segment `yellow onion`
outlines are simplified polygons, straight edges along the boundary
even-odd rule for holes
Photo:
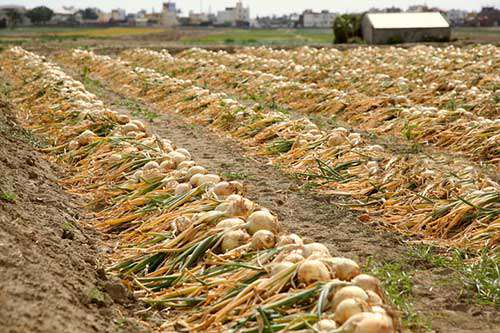
[[[389,316],[379,313],[363,312],[354,315],[349,318],[339,329],[342,333],[393,333],[394,331],[392,320]]]
[[[175,162],[172,160],[168,158],[167,159],[161,162],[159,166],[161,170],[167,171],[172,170],[175,168]]]
[[[86,130],[80,134],[77,138],[78,143],[81,145],[86,145],[93,141],[93,139],[97,137],[97,135],[93,132],[89,130]]]
[[[190,183],[180,183],[175,187],[175,191],[174,193],[177,197],[177,195],[181,195],[190,192],[192,188]]]
[[[123,133],[127,134],[132,135],[131,132],[134,132],[134,136],[138,131],[139,133],[139,129],[137,125],[131,122],[129,122],[121,127]]]
[[[193,175],[198,174],[207,174],[208,172],[205,168],[201,166],[198,166],[194,165],[196,166],[192,166],[188,169],[187,176],[189,178],[191,178]]]
[[[228,181],[223,181],[218,183],[217,183],[212,190],[216,195],[221,196],[227,196],[234,193],[234,190]]]
[[[144,170],[143,177],[146,181],[149,181],[163,176],[165,175],[161,173],[159,169],[155,168],[151,168],[153,169]]]
[[[255,207],[255,204],[251,201],[245,198],[241,197],[240,198],[239,200],[225,201],[229,203],[228,204],[227,209],[226,207],[225,214],[229,217],[236,217],[240,216],[245,217],[253,211]]]
[[[327,258],[321,259],[329,268],[336,278],[345,281],[349,281],[360,273],[360,269],[358,264],[352,260],[347,258],[339,257],[335,257],[331,258]]]
[[[281,236],[277,244],[278,247],[286,245],[294,244],[297,245],[303,245],[303,240],[297,235],[293,233],[292,234]]]
[[[272,264],[271,266],[271,270],[270,275],[273,276],[274,276],[283,271],[290,268],[294,265],[294,263],[286,261],[282,261],[284,262],[276,263]]]
[[[325,281],[330,280],[330,274],[327,267],[319,260],[307,260],[300,264],[298,270],[298,274],[297,272],[299,282],[304,283],[307,285],[319,281]]]
[[[321,319],[323,320],[319,320],[313,327],[314,329],[320,333],[328,333],[336,329],[337,327],[337,325],[335,321],[328,319]]]
[[[219,182],[220,182],[220,178],[218,175],[212,174],[204,174],[206,175],[202,175],[199,181],[199,185],[210,184],[215,184]]]
[[[250,234],[253,234],[260,230],[266,230],[270,231],[275,234],[279,233],[280,227],[277,218],[268,211],[262,210],[254,212],[248,217],[247,222],[247,229]]]
[[[136,120],[136,119],[129,122],[137,126],[138,129],[143,132],[146,130],[145,126],[140,120]]]
[[[141,170],[137,170],[132,176],[132,180],[133,179],[138,182],[140,181],[144,174],[145,173]]]
[[[270,248],[274,247],[275,243],[275,235],[271,232],[267,230],[259,230],[253,234],[251,244],[252,248],[258,250],[270,249]]]
[[[336,311],[337,307],[343,300],[348,299],[356,298],[366,302],[368,300],[368,296],[366,292],[361,288],[356,286],[345,286],[338,290],[335,290],[334,293],[333,299],[331,303],[331,307],[333,311]]]
[[[313,254],[318,254],[322,255],[326,257],[329,257],[330,255],[329,251],[326,246],[320,243],[314,242],[313,243],[305,244],[303,248],[303,256],[307,258]]]
[[[184,161],[188,160],[187,156],[181,153],[176,151],[172,151],[167,154],[167,156],[171,159],[178,165]]]
[[[365,302],[360,300],[356,298],[348,298],[340,302],[337,307],[334,313],[334,319],[337,323],[342,324],[346,321],[352,316],[358,313],[364,312],[368,310],[368,306]]]
[[[201,180],[204,175],[204,174],[199,173],[192,175],[189,181],[194,187],[198,187],[200,184]]]
[[[177,169],[187,169],[193,167],[195,164],[195,162],[190,160],[188,160],[181,162],[177,167]]]
[[[285,255],[284,261],[288,261],[293,263],[297,263],[303,261],[304,259],[304,257],[300,254],[296,252],[291,252],[293,253],[289,253],[286,257]]]
[[[375,292],[371,290],[365,290],[365,291],[369,297],[368,302],[370,305],[382,305],[383,303],[383,301],[381,297]]]
[[[221,248],[223,252],[226,252],[241,246],[248,242],[250,238],[250,236],[243,230],[239,229],[237,230],[229,231],[228,233],[223,236],[223,239],[221,244]]]
[[[387,312],[382,306],[378,305],[373,305],[375,306],[371,306],[370,311],[370,312],[375,313],[385,314],[386,316]]]
[[[157,169],[161,166],[155,161],[151,161],[147,163],[143,166],[142,170],[143,169],[145,171],[153,169]]]
[[[121,154],[113,153],[115,154],[111,154],[108,158],[108,162],[112,164],[116,163],[121,161],[122,157]]]
[[[379,295],[381,295],[381,285],[380,280],[373,276],[365,274],[361,274],[354,277],[351,281],[352,283],[362,288],[367,291],[370,290],[378,294]]]
[[[190,219],[184,216],[179,216],[181,217],[178,217],[171,223],[174,234],[178,234],[186,230],[192,223]]]
[[[243,226],[245,223],[245,221],[239,218],[226,218],[228,219],[221,220],[216,226],[216,228],[220,228],[227,229],[233,228],[237,226]]]
[[[129,123],[130,119],[130,117],[126,115],[122,114],[118,114],[115,116],[115,120],[120,124],[123,125]]]
[[[346,142],[346,138],[339,132],[338,131],[334,131],[329,137],[327,141],[327,146],[329,147],[333,147],[338,146]]]
[[[175,151],[184,155],[188,158],[186,159],[191,159],[191,155],[188,150],[187,150],[183,148],[179,148],[175,150]]]

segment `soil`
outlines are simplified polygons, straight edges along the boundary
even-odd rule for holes
[[[48,332],[150,332],[149,328],[136,319],[130,318],[138,305],[120,282],[107,277],[103,268],[109,264],[100,252],[105,246],[101,236],[88,226],[89,214],[80,208],[82,203],[78,199],[65,192],[58,182],[65,175],[60,169],[45,159],[43,154],[36,152],[34,145],[42,144],[35,136],[19,127],[9,105],[0,96],[0,333]]]
[[[289,176],[269,164],[267,159],[253,156],[249,151],[230,138],[216,133],[205,127],[189,123],[182,116],[160,110],[155,110],[153,106],[138,102],[142,108],[158,115],[152,122],[124,106],[131,103],[123,103],[124,97],[108,90],[104,81],[102,86],[92,86],[87,88],[95,93],[111,108],[145,122],[153,133],[169,139],[179,147],[185,148],[192,154],[194,161],[225,178],[241,180],[245,185],[247,197],[276,213],[286,229],[299,235],[309,241],[317,241],[326,245],[333,256],[344,256],[355,260],[364,265],[368,263],[379,265],[390,263],[400,264],[402,269],[411,273],[414,310],[425,324],[418,326],[415,331],[471,333],[480,331],[487,333],[500,332],[499,310],[489,306],[481,306],[474,303],[474,291],[464,287],[463,283],[456,278],[452,271],[437,267],[433,267],[426,263],[414,261],[409,257],[409,242],[416,241],[388,231],[381,226],[364,222],[362,216],[357,212],[338,206],[338,202],[344,202],[344,198],[332,196],[318,195],[304,189],[300,181]],[[66,72],[73,75],[75,79],[82,79],[69,68],[65,68]]]

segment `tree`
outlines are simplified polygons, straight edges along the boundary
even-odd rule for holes
[[[82,19],[87,20],[94,20],[98,18],[98,14],[96,13],[95,9],[89,8],[87,8],[81,11]]]
[[[32,9],[26,14],[33,24],[42,24],[47,22],[51,19],[54,14],[54,12],[49,8],[44,6],[40,6]]]
[[[334,22],[333,30],[335,38],[335,43],[347,43],[351,38],[356,37],[361,37],[361,25],[362,15],[352,14],[345,14],[337,17]]]
[[[5,14],[7,17],[7,23],[11,29],[14,29],[18,24],[22,22],[22,15],[15,9],[8,9]]]

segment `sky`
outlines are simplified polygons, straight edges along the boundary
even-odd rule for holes
[[[382,8],[396,6],[405,9],[410,5],[419,4],[426,4],[431,7],[435,6],[444,9],[450,9],[454,8],[479,11],[482,6],[495,6],[500,9],[500,0],[398,0],[353,0],[349,1],[315,0],[243,0],[244,6],[249,6],[251,17],[262,16],[276,14],[286,14],[294,12],[299,13],[306,9],[320,10],[325,9],[336,12],[359,12],[374,7]],[[162,0],[46,0],[42,1],[36,0],[0,0],[0,5],[22,5],[29,8],[37,6],[44,5],[56,10],[62,9],[63,6],[75,6],[79,8],[92,7],[97,7],[103,10],[108,11],[114,8],[123,8],[130,12],[136,12],[141,9],[160,11]],[[181,10],[183,15],[187,15],[190,9],[199,12],[202,8],[206,13],[210,8],[212,13],[235,4],[237,0],[176,0],[177,8]]]

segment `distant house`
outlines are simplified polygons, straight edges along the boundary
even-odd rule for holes
[[[31,24],[31,22],[27,16],[26,17],[27,11],[26,7],[15,5],[6,5],[4,6],[0,6],[0,27],[19,26],[26,26]]]
[[[451,28],[449,23],[440,12],[414,13],[407,13],[367,13],[362,20],[362,32],[364,40],[368,43],[373,44],[401,43],[418,42],[445,41],[449,41],[451,34]]]
[[[233,26],[250,26],[250,11],[248,7],[243,7],[242,1],[238,1],[235,7],[228,7],[222,11],[218,11],[216,19],[216,25]]]
[[[333,23],[337,15],[334,13],[327,11],[329,10],[324,10],[320,12],[314,12],[311,10],[304,11],[299,20],[301,22],[301,26],[305,28],[333,28]]]
[[[176,5],[174,2],[169,1],[164,3],[163,2],[163,6],[161,14],[160,24],[165,27],[171,27],[179,25],[179,21],[178,21]]]

